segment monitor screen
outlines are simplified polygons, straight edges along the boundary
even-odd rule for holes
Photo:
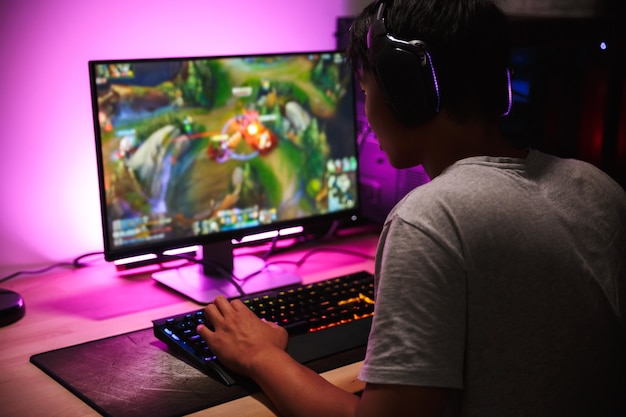
[[[354,91],[351,69],[340,51],[210,57],[93,61],[89,65],[101,199],[102,223],[106,260],[113,260],[186,246],[225,243],[256,233],[351,217],[358,213],[359,206]]]

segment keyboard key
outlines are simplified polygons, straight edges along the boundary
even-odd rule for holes
[[[246,295],[239,298],[248,308],[261,318],[278,324],[286,329],[290,335],[290,342],[288,350],[297,360],[303,362],[321,358],[366,344],[372,317],[374,313],[374,296],[373,275],[363,271],[356,273],[334,278],[316,283],[272,290],[259,294]],[[234,384],[236,380],[219,362],[204,341],[195,330],[198,324],[205,323],[203,309],[153,321],[155,337],[183,355],[203,371],[216,376],[227,385]],[[308,334],[312,336],[300,337]]]

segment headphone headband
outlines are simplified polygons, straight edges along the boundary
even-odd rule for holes
[[[385,1],[378,1],[375,17],[370,24],[367,35],[367,44],[369,56],[369,62],[378,85],[387,103],[400,121],[407,125],[416,125],[425,122],[439,112],[440,100],[437,78],[426,43],[420,40],[414,40],[408,41],[397,38],[387,31],[385,23],[385,15],[386,5]]]
[[[378,1],[379,6],[376,15],[375,20],[371,22],[368,30],[367,37],[367,45],[368,49],[371,49],[372,39],[382,34],[386,34],[387,32],[384,22],[384,15],[385,3],[381,1]]]
[[[377,9],[368,29],[367,36],[367,43],[370,66],[379,87],[388,105],[399,120],[406,125],[418,125],[429,120],[439,112],[441,99],[438,79],[429,50],[428,44],[421,40],[406,40],[400,39],[388,32],[386,25],[386,0],[379,0],[374,5]],[[511,70],[506,67],[506,105],[501,115],[506,116],[511,112],[512,104]]]

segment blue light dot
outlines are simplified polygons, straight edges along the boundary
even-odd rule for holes
[[[600,49],[602,50],[606,50],[608,46],[606,42],[602,41],[600,44]]]

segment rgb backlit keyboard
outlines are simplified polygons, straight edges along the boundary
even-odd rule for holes
[[[297,360],[303,363],[361,346],[366,344],[372,317],[374,313],[374,287],[372,274],[363,271],[357,273],[340,276],[311,284],[290,286],[254,294],[237,297],[259,317],[277,323],[286,329],[290,336],[288,351]],[[236,378],[225,369],[196,331],[197,325],[205,322],[202,309],[153,321],[154,335],[202,370],[221,379],[227,386],[236,383]]]

